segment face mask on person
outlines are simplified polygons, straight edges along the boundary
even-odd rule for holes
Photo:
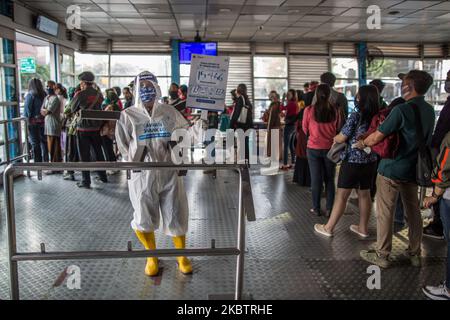
[[[151,87],[140,87],[139,92],[141,100],[143,103],[147,103],[153,101],[156,97],[156,93],[157,95],[155,88]]]
[[[178,91],[169,91],[169,95],[172,100],[173,98],[173,100],[178,98]]]
[[[55,94],[55,90],[53,88],[47,87],[47,91],[46,89],[48,95],[54,95]]]
[[[402,86],[401,90],[401,94],[403,99],[408,100],[408,96],[409,97],[411,93],[411,89],[410,85],[405,85],[403,86]]]
[[[450,95],[450,80],[446,80],[445,82],[445,86],[444,88],[447,94],[448,92]]]

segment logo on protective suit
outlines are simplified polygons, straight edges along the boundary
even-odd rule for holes
[[[171,133],[170,132],[166,130],[166,128],[162,122],[153,122],[145,125],[144,129],[144,133],[138,136],[138,140],[141,141],[149,139],[162,138],[166,138],[171,137]]]

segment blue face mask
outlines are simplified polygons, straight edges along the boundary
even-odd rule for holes
[[[143,103],[147,103],[153,101],[156,97],[156,92],[155,88],[151,87],[140,87],[139,89],[139,93],[141,100]]]
[[[48,95],[52,95],[56,93],[55,92],[53,88],[47,88],[47,90],[46,90]]]

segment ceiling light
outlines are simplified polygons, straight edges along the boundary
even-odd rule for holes
[[[165,31],[162,33],[167,34],[171,34],[171,32],[169,31]]]
[[[221,8],[219,11],[219,12],[224,13],[230,12],[233,11],[229,8]]]
[[[269,32],[265,32],[267,33],[264,33],[264,35],[269,36],[273,34]]]
[[[288,33],[288,36],[295,36],[298,34],[292,33]]]
[[[292,10],[288,10],[289,15],[290,14],[298,13],[301,11],[297,9],[290,9]]]
[[[215,35],[221,35],[224,33],[222,32],[214,32]]]
[[[161,10],[157,7],[151,7],[147,9],[150,11],[155,12]]]

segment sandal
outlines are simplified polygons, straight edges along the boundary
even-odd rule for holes
[[[329,232],[325,229],[325,225],[321,224],[315,224],[314,226],[314,230],[318,233],[324,236],[329,237],[333,237],[333,234]]]
[[[350,231],[354,233],[363,238],[368,238],[369,236],[370,235],[359,232],[359,229],[357,225],[351,225],[350,227]]]

